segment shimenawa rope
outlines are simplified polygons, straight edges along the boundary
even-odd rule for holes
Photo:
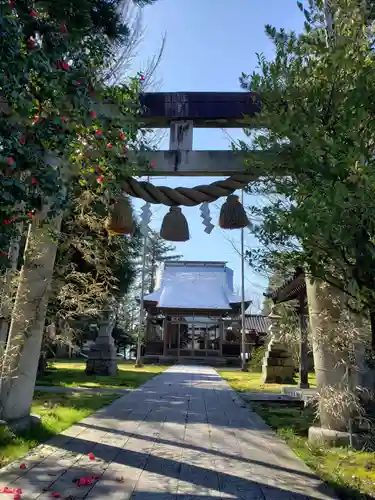
[[[165,186],[155,186],[149,182],[139,181],[133,178],[129,178],[123,185],[123,191],[127,194],[153,204],[162,204],[168,206],[196,206],[206,202],[212,202],[222,197],[232,195],[236,190],[243,189],[251,180],[255,179],[253,175],[245,174],[240,174],[229,177],[224,180],[217,181],[209,185],[202,185],[191,188],[180,187],[176,188],[172,188]]]

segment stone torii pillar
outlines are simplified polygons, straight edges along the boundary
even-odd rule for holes
[[[316,279],[306,276],[306,285],[311,333],[312,337],[315,369],[318,390],[323,391],[327,387],[341,391],[346,381],[346,367],[343,361],[345,357],[349,358],[350,353],[343,350],[338,351],[331,340],[333,335],[337,335],[342,310],[345,306],[345,298],[344,294],[326,283]],[[319,404],[320,427],[314,426],[309,429],[309,441],[314,444],[345,445],[350,444],[350,435],[348,431],[348,423],[350,416],[343,407],[342,413],[330,411],[322,398]],[[351,385],[355,387],[360,384],[360,373],[356,372],[351,375]],[[362,351],[358,349],[358,362],[361,363]]]

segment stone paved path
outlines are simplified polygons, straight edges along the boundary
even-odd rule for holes
[[[34,454],[23,460],[27,470],[21,470],[18,463],[0,472],[0,485],[22,489],[22,500],[54,498],[54,493],[60,493],[62,498],[76,499],[151,500],[216,500],[220,499],[271,500],[335,499],[283,442],[279,440],[227,385],[212,368],[175,366],[146,383],[142,388],[131,392],[96,414],[84,420],[55,438],[47,445],[37,448]],[[98,477],[90,485],[77,487],[73,481],[94,475]],[[95,461],[88,458],[91,451],[95,456]],[[13,497],[0,494],[0,499]]]

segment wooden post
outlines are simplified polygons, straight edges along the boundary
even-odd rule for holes
[[[300,382],[299,384],[300,388],[309,388],[308,375],[308,332],[307,323],[305,315],[305,295],[304,291],[301,291],[299,297],[299,310],[300,338],[300,363],[299,370]]]
[[[163,356],[166,356],[167,354],[167,342],[168,324],[168,320],[165,318],[164,317],[163,324],[163,339],[164,343],[163,350]]]
[[[219,339],[220,355],[222,358],[223,354],[223,341],[224,327],[223,320],[220,320],[219,327]]]
[[[192,325],[192,337],[191,352],[191,356],[194,357],[194,350],[195,334],[195,322],[193,322]]]
[[[180,331],[181,323],[178,323],[177,326],[177,355],[179,361],[180,355]]]

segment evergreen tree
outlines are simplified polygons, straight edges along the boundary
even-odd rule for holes
[[[146,272],[147,281],[145,289],[150,293],[154,291],[156,283],[156,279],[157,265],[167,261],[175,260],[179,260],[182,256],[174,253],[176,249],[174,245],[162,239],[157,232],[152,231],[149,235],[147,245]]]
[[[7,349],[3,358],[1,411],[4,418],[18,418],[26,415],[30,407],[48,300],[48,291],[51,283],[63,211],[69,204],[75,183],[100,198],[110,200],[120,193],[121,180],[134,170],[136,160],[135,148],[139,145],[136,121],[138,96],[141,86],[139,78],[130,79],[128,84],[115,87],[104,87],[101,75],[118,43],[123,43],[128,33],[118,14],[119,1],[111,0],[79,1],[73,0],[31,2],[19,0],[1,3],[0,26],[2,33],[0,44],[0,92],[2,99],[0,122],[1,155],[0,160],[0,214],[3,218],[1,237],[3,266],[8,264],[8,248],[19,222],[29,220],[30,224],[18,289],[14,305]],[[4,384],[4,368],[11,375]]]
[[[334,21],[334,31],[327,34],[323,1],[310,1],[308,6],[299,5],[305,16],[305,30],[299,35],[267,26],[266,31],[275,46],[275,58],[268,60],[260,54],[258,71],[241,79],[244,88],[259,93],[262,97],[262,111],[256,120],[265,132],[254,138],[255,149],[278,152],[278,161],[269,162],[248,152],[249,159],[265,181],[251,186],[252,193],[277,192],[280,199],[262,208],[253,207],[253,213],[261,222],[255,230],[264,247],[252,255],[252,262],[257,261],[260,267],[273,266],[275,259],[295,267],[306,264],[313,275],[348,293],[354,300],[350,303],[358,310],[369,307],[375,327],[375,256],[373,239],[375,207],[373,192],[374,178],[374,137],[372,104],[375,92],[374,32],[368,28],[372,21],[362,2],[330,0]],[[243,149],[248,150],[247,144],[243,144]]]

